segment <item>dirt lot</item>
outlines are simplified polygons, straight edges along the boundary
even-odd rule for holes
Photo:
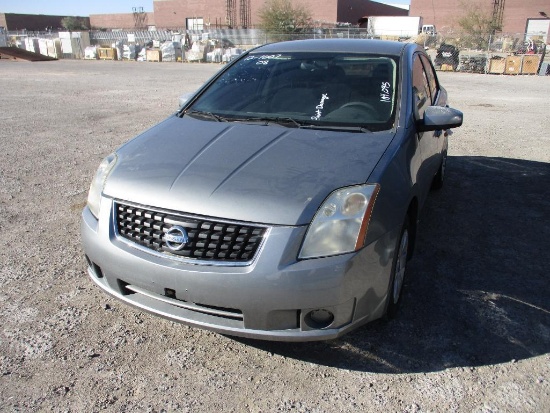
[[[550,119],[549,112],[550,78],[441,73],[442,81],[449,91],[452,105],[464,111],[466,124],[451,137],[447,185],[430,198],[423,213],[417,253],[411,264],[401,314],[391,323],[375,322],[336,341],[302,344],[258,342],[227,337],[181,325],[135,311],[102,293],[87,277],[79,236],[79,220],[91,177],[103,157],[132,136],[168,116],[176,108],[178,94],[195,89],[221,66],[198,64],[67,61],[36,63],[0,61],[0,373],[0,411],[45,411],[188,412],[335,412],[368,411],[414,412],[543,412],[550,406],[550,300],[546,264],[550,263]]]

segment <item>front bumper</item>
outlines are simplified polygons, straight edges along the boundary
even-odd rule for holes
[[[137,308],[171,320],[225,334],[258,339],[286,341],[304,341],[333,339],[364,323],[380,317],[384,313],[392,260],[397,233],[390,233],[356,253],[324,258],[296,261],[306,227],[272,227],[257,258],[249,266],[239,267],[192,264],[148,253],[117,237],[112,222],[112,200],[103,197],[99,221],[95,218],[87,208],[83,209],[81,224],[82,241],[88,264],[88,272],[94,283],[111,295]],[[317,310],[333,315],[327,325],[312,322],[311,312]]]

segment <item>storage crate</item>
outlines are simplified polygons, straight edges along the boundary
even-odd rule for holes
[[[149,63],[149,61],[154,62],[161,62],[162,60],[162,54],[160,50],[150,49],[148,49],[146,53],[146,59]]]
[[[506,58],[505,69],[505,73],[508,74],[517,74],[521,73],[521,66],[522,60],[521,56],[509,56]]]
[[[506,60],[502,58],[492,58],[491,60],[490,58],[489,68],[488,72],[494,74],[502,74],[505,72]]]
[[[117,58],[117,53],[115,48],[106,47],[102,47],[97,49],[97,54],[99,59],[106,60],[116,60]]]
[[[536,55],[525,55],[523,58],[522,69],[521,73],[524,74],[533,74],[533,75],[537,74],[537,73],[539,66],[540,60],[540,56]]]

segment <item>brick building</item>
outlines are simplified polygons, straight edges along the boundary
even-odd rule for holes
[[[151,26],[155,26],[155,22],[154,13],[150,12],[142,13],[133,14],[135,13],[100,14],[94,14],[90,15],[90,23],[92,29],[123,29],[132,30],[138,28],[147,30],[146,29]]]
[[[259,14],[266,0],[154,0],[153,4],[156,23],[158,27],[171,28],[180,28],[193,29],[202,24],[207,27],[231,28],[246,28],[257,27],[260,23]],[[361,17],[368,15],[407,15],[407,10],[367,0],[294,0],[293,4],[299,3],[309,10],[316,25],[343,23],[357,24]]]
[[[527,30],[527,19],[543,19],[550,15],[550,0],[411,0],[410,11],[409,16],[422,16],[424,24],[434,24],[440,33],[450,30],[459,30],[458,20],[466,13],[466,8],[470,4],[478,8],[484,9],[488,13],[495,14],[502,24],[502,33],[525,33]]]
[[[50,31],[57,31],[62,28],[61,20],[67,16],[40,15],[9,13],[0,13],[0,27],[3,27],[7,30],[11,31],[24,30],[36,32]],[[72,16],[70,17],[79,17],[87,27],[90,27],[90,21],[88,17]]]
[[[260,24],[259,13],[266,0],[153,0],[153,13],[147,13],[147,25],[153,25],[160,29],[193,29],[197,30],[213,28],[255,28]],[[356,25],[363,16],[397,15],[408,15],[407,10],[368,0],[293,0],[293,4],[298,3],[307,7],[311,14],[317,26],[328,25],[333,26],[337,23],[348,23]],[[92,27],[101,28],[133,28],[133,13],[128,14],[92,15],[90,17]]]

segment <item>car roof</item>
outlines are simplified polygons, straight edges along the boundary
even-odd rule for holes
[[[358,53],[369,53],[399,56],[403,53],[404,49],[408,46],[416,48],[417,44],[411,44],[391,41],[368,39],[311,39],[305,40],[288,41],[268,44],[253,50],[254,53],[258,53],[305,52],[323,52]]]

